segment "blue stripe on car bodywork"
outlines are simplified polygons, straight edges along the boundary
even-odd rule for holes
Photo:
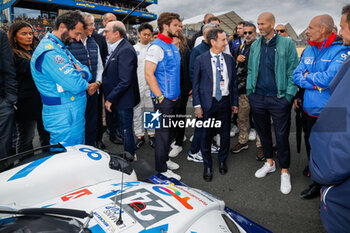
[[[168,224],[166,224],[156,227],[148,229],[145,229],[139,232],[140,233],[153,233],[168,232]]]
[[[28,175],[36,168],[47,160],[51,158],[53,155],[35,161],[31,163],[22,169],[14,175],[8,180],[8,182],[14,180],[22,178],[27,176]]]
[[[40,208],[46,208],[56,205],[54,204],[50,204],[50,205],[43,206]]]
[[[234,211],[228,207],[226,206],[224,209],[227,214],[236,222],[237,222],[239,226],[243,228],[246,232],[263,233],[272,233],[272,232],[260,225],[259,225],[251,220],[240,214]]]
[[[94,233],[105,233],[105,231],[100,227],[102,226],[99,226],[98,224],[90,228],[91,232]]]

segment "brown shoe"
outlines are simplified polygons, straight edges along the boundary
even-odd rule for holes
[[[235,145],[232,149],[231,147],[231,152],[234,153],[238,153],[243,150],[248,149],[248,147],[247,143],[243,144],[237,143],[239,144]]]
[[[264,156],[263,150],[262,147],[258,147],[257,149],[256,160],[259,161],[265,161],[266,159]]]

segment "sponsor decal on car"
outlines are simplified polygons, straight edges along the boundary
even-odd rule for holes
[[[78,191],[77,191],[73,193],[66,195],[62,197],[61,198],[63,202],[64,202],[68,201],[72,199],[76,199],[81,197],[83,196],[90,195],[93,193],[89,190],[87,189],[83,189]]]
[[[111,205],[106,206],[98,209],[93,212],[94,219],[97,221],[100,226],[104,231],[105,232],[111,233],[118,232],[122,230],[124,230],[136,224],[136,221],[133,219],[128,215],[123,215],[123,220],[123,224],[119,225],[117,223],[119,218],[120,210],[122,214],[124,213],[123,209],[122,212],[119,207]]]
[[[153,190],[154,190],[159,193],[167,196],[171,196],[175,198],[178,201],[186,208],[192,210],[193,208],[188,202],[190,199],[191,198],[187,196],[182,198],[181,196],[180,198],[181,193],[176,189],[174,187],[168,186],[165,187],[161,186],[153,186]]]
[[[103,195],[98,197],[98,198],[103,199],[110,198],[108,197],[115,196],[117,194],[121,193],[121,189],[117,189],[119,190],[112,190],[111,192],[104,194]],[[125,182],[123,185],[123,192],[124,192],[129,189],[133,187],[137,186],[141,183],[139,182]],[[118,183],[116,184],[112,184],[112,186],[120,186],[121,184],[122,183]]]
[[[122,194],[122,209],[129,214],[132,218],[137,220],[144,228],[146,228],[162,220],[180,212],[158,196],[143,188],[131,191]],[[121,195],[118,195],[116,200],[118,205],[120,206],[121,199]],[[137,206],[142,208],[135,208],[136,204]],[[114,201],[114,197],[111,198],[111,200]],[[143,209],[142,205],[146,206]]]

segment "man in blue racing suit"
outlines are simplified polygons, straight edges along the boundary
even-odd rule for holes
[[[85,22],[79,11],[70,11],[57,17],[52,33],[47,33],[40,43],[32,56],[31,67],[33,78],[42,98],[43,108],[42,116],[45,129],[50,133],[50,144],[64,143],[65,146],[79,144],[84,144],[85,130],[85,123],[86,93],[85,91],[88,87],[88,82],[92,76],[88,68],[76,60],[66,47],[75,39],[79,41],[85,27]]]

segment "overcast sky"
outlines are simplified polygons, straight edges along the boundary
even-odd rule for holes
[[[159,14],[164,11],[175,12],[186,19],[205,13],[212,12],[235,11],[239,16],[245,20],[251,21],[256,24],[257,17],[261,12],[270,11],[275,15],[277,24],[281,23],[285,24],[289,22],[297,33],[300,34],[307,26],[312,18],[315,16],[323,14],[331,14],[339,30],[339,24],[341,16],[341,10],[344,5],[349,4],[349,0],[291,0],[287,1],[275,0],[243,0],[239,1],[235,0],[194,0],[190,1],[182,0],[158,0],[158,5],[148,7],[149,11]]]

